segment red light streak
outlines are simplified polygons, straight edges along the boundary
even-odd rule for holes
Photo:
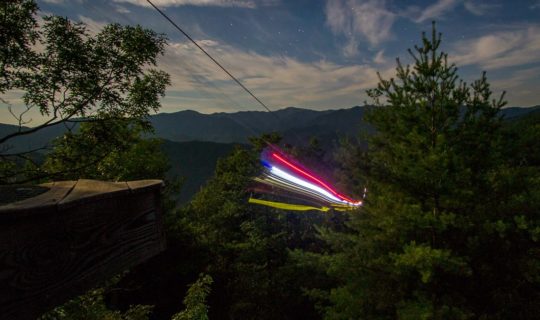
[[[286,160],[280,156],[276,153],[272,153],[272,156],[290,168],[310,179],[315,182],[316,182],[332,193],[336,196],[344,200],[354,204],[357,204],[358,202],[352,200],[340,194],[330,187],[325,183],[319,179],[299,168]]]

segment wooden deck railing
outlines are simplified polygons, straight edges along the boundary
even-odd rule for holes
[[[117,274],[138,264],[164,250],[165,242],[160,202],[163,183],[159,180],[146,180],[114,183],[90,180],[56,182],[42,185],[50,190],[32,198],[0,206],[0,319],[34,319],[44,312],[86,291]]]

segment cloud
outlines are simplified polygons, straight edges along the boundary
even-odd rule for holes
[[[507,90],[511,89],[514,90],[522,88],[528,84],[536,85],[534,83],[530,83],[531,79],[540,77],[540,66],[527,69],[522,69],[516,70],[512,72],[504,78],[498,79],[491,81],[492,85],[493,85],[501,90]]]
[[[266,103],[274,108],[288,106],[331,107],[350,106],[361,103],[366,99],[365,89],[374,87],[378,81],[375,68],[369,65],[342,65],[324,60],[307,63],[290,57],[263,55],[222,44],[218,45],[215,41],[203,40],[198,43],[212,43],[213,46],[206,47],[229,71]],[[159,67],[171,74],[172,85],[168,91],[171,98],[165,102],[167,109],[201,107],[201,111],[222,110],[226,107],[223,101],[231,109],[247,108],[256,109],[260,107],[216,66],[193,46],[187,43],[171,43],[164,57],[160,60]],[[383,70],[385,76],[391,70]]]
[[[540,79],[540,67],[522,69],[516,70],[507,73],[502,77],[494,79],[489,79],[494,92],[499,92],[506,91],[505,99],[507,100],[509,106],[529,106],[538,105],[537,84]]]
[[[209,6],[228,7],[257,8],[256,1],[250,0],[153,0],[152,2],[159,7],[175,7],[188,5],[197,6]],[[150,5],[147,1],[143,0],[113,0],[114,2],[123,3],[130,3],[136,5],[148,7]],[[263,5],[268,3],[270,1],[267,0],[262,2]]]
[[[483,36],[473,39],[457,42],[449,56],[452,61],[459,65],[478,65],[483,68],[488,69],[496,69],[540,62],[540,25],[530,25],[523,28],[507,31],[502,31]]]
[[[213,40],[205,39],[204,40],[200,40],[196,41],[198,45],[200,45],[202,47],[215,47],[219,46],[219,42]]]
[[[462,5],[467,11],[475,15],[480,16],[490,13],[500,7],[500,4],[496,3],[488,3],[476,0],[438,0],[437,2],[423,9],[417,6],[409,6],[399,15],[418,23],[422,23],[429,20],[435,20],[444,18],[444,15],[453,10],[457,7]]]
[[[127,14],[131,13],[131,11],[123,6],[117,5],[115,6],[114,7],[115,11],[121,14]]]
[[[16,117],[22,116],[22,125],[31,127],[41,125],[44,121],[44,116],[40,113],[39,108],[34,107],[27,109],[23,101],[23,97],[24,91],[20,90],[10,90],[3,93],[0,97],[0,123],[18,125],[18,119],[12,115],[15,114]],[[10,113],[9,108],[11,108],[12,114]]]
[[[374,63],[379,64],[383,64],[387,62],[386,58],[384,56],[384,50],[381,50],[377,52],[373,60]]]
[[[437,2],[429,6],[420,12],[419,16],[415,19],[414,19],[416,23],[421,23],[427,20],[432,20],[438,18],[447,12],[453,9],[456,5],[460,3],[460,0],[438,0]]]
[[[346,56],[355,56],[358,52],[358,47],[361,43],[359,36],[367,41],[371,46],[376,46],[392,37],[391,28],[396,18],[395,14],[386,9],[386,5],[385,1],[369,0],[328,0],[325,7],[326,18],[326,22],[334,34],[339,34],[344,35],[347,39],[347,43],[343,50]]]
[[[540,1],[535,2],[537,3],[532,4],[529,8],[533,10],[538,9],[540,9]]]
[[[429,20],[439,20],[444,18],[446,14],[452,11],[457,7],[462,6],[466,10],[475,15],[479,16],[487,14],[501,7],[500,3],[487,3],[477,0],[438,0],[429,6],[407,5],[400,7],[395,6],[397,1],[393,2],[394,6],[387,6],[387,1],[351,0],[327,0],[327,20],[329,20],[329,12],[328,8],[334,9],[333,18],[337,25],[347,25],[346,12],[354,8],[354,3],[364,5],[368,4],[372,7],[365,6],[366,9],[365,16],[380,19],[381,15],[394,18],[389,23],[390,29],[396,17],[403,18],[418,23],[422,23]],[[336,14],[337,9],[344,11],[340,16]],[[388,33],[384,29],[382,36],[383,40]],[[370,14],[378,10],[374,16]],[[374,29],[373,37],[375,35],[376,29]]]
[[[464,6],[466,10],[475,15],[480,16],[487,14],[499,8],[500,8],[500,4],[487,3],[481,2],[474,0],[469,0],[464,2]]]
[[[347,39],[347,43],[343,47],[343,54],[348,57],[356,56],[359,52],[359,48],[364,40],[372,47],[376,47],[382,43],[394,37],[391,30],[394,23],[398,17],[404,18],[412,21],[416,23],[422,23],[428,20],[439,19],[459,5],[463,4],[471,13],[479,15],[484,14],[498,6],[493,4],[484,4],[471,0],[438,0],[433,4],[424,8],[416,6],[407,6],[398,10],[397,8],[391,9],[385,0],[327,0],[325,9],[326,19],[326,23],[334,34],[338,35],[342,35]]]
[[[98,21],[86,16],[80,15],[79,14],[78,19],[78,20],[84,24],[91,35],[95,35],[101,31],[107,24],[107,23],[102,21]]]

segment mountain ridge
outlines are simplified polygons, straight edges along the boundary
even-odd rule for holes
[[[197,141],[204,141],[222,143],[247,143],[249,137],[271,132],[281,133],[286,143],[303,144],[312,137],[318,137],[324,145],[331,145],[342,136],[354,136],[362,130],[371,130],[369,126],[362,121],[365,110],[371,106],[355,106],[350,108],[333,109],[321,111],[297,107],[289,107],[277,110],[271,113],[264,111],[242,111],[229,113],[219,112],[208,114],[201,113],[195,110],[185,110],[169,113],[161,113],[150,116],[150,121],[154,127],[156,137],[178,142]],[[17,152],[33,150],[49,144],[54,138],[62,135],[67,130],[62,124],[39,130],[39,134],[24,135],[10,140],[9,143],[12,147],[10,152]],[[540,105],[529,107],[508,107],[501,110],[501,114],[507,119],[518,118],[532,112],[540,111]],[[0,137],[19,129],[18,125],[0,124]]]

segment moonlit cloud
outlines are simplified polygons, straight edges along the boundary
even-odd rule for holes
[[[231,7],[256,8],[256,4],[255,1],[247,0],[153,0],[152,2],[159,7],[176,7],[188,5],[197,6],[208,6]],[[130,3],[136,5],[148,7],[150,5],[147,1],[143,0],[113,0],[114,2],[123,3]]]
[[[477,16],[481,16],[492,12],[500,8],[500,4],[494,3],[488,3],[476,0],[469,0],[464,2],[464,6],[466,10],[467,10],[471,13]]]
[[[429,20],[438,20],[443,19],[444,15],[453,10],[459,5],[463,5],[468,11],[476,15],[483,15],[497,7],[499,5],[481,3],[471,0],[466,1],[460,0],[439,0],[424,8],[415,5],[411,5],[399,8],[390,6],[389,2],[385,0],[327,0],[325,9],[326,23],[334,34],[343,36],[348,40],[342,49],[344,55],[348,57],[357,56],[360,52],[359,47],[365,46],[378,47],[385,42],[393,38],[392,27],[398,18],[403,18],[419,24]]]
[[[101,31],[107,24],[106,22],[95,20],[89,17],[81,15],[78,15],[78,20],[84,24],[91,35],[95,35]]]
[[[540,67],[535,67],[531,68],[520,69],[507,72],[504,77],[495,79],[489,78],[490,82],[495,93],[498,92],[506,91],[506,95],[505,97],[510,106],[525,106],[538,105],[537,90],[538,92],[538,82],[540,79]]]
[[[387,62],[386,58],[384,56],[384,50],[379,50],[373,59],[373,62],[377,64],[383,64]]]
[[[391,28],[396,18],[395,14],[386,9],[386,2],[383,0],[328,0],[326,4],[326,22],[334,34],[344,35],[348,41],[342,52],[347,56],[353,56],[358,54],[358,46],[364,44],[362,40],[366,40],[369,45],[376,46],[386,40],[390,39],[392,35]]]
[[[375,68],[369,65],[342,65],[324,60],[308,63],[286,56],[263,55],[253,52],[246,51],[211,40],[202,40],[197,42],[211,53],[219,57],[219,61],[267,104],[275,108],[279,108],[293,105],[332,108],[349,106],[362,104],[365,98],[365,89],[375,86],[378,80]],[[224,94],[233,101],[239,99],[256,106],[249,98],[246,93],[242,92],[232,80],[197,49],[189,43],[171,43],[166,54],[160,61],[160,67],[170,73],[172,78],[172,85],[169,91],[175,96],[174,101],[165,101],[170,108],[172,103],[185,105],[188,103],[215,110],[220,97]],[[207,94],[216,96],[216,102],[209,101],[206,94],[204,103],[198,103],[192,96],[183,103],[181,97],[183,93],[195,92],[203,89]],[[383,70],[386,75],[391,70]],[[244,103],[238,107],[245,107]]]
[[[458,3],[459,5],[460,0],[438,0],[437,2],[425,8],[415,20],[415,21],[419,23],[424,22],[428,20],[438,19],[445,13],[453,9]]]
[[[473,64],[489,70],[522,65],[540,62],[540,25],[530,25],[526,27],[514,30],[497,32],[454,44],[454,49],[450,56],[451,60],[460,65],[469,65]]]
[[[18,116],[22,114],[26,109],[21,102],[24,92],[20,90],[10,90],[0,95],[0,123],[18,124],[18,119],[12,115]],[[32,109],[30,111],[25,113],[21,119],[23,124],[29,124],[36,125],[40,123],[36,123],[32,122],[35,118],[41,119],[41,115],[40,115],[38,110]],[[13,113],[13,115],[10,111],[10,107]]]
[[[117,5],[115,7],[116,12],[120,13],[121,14],[127,14],[131,13],[131,11],[123,6]]]

